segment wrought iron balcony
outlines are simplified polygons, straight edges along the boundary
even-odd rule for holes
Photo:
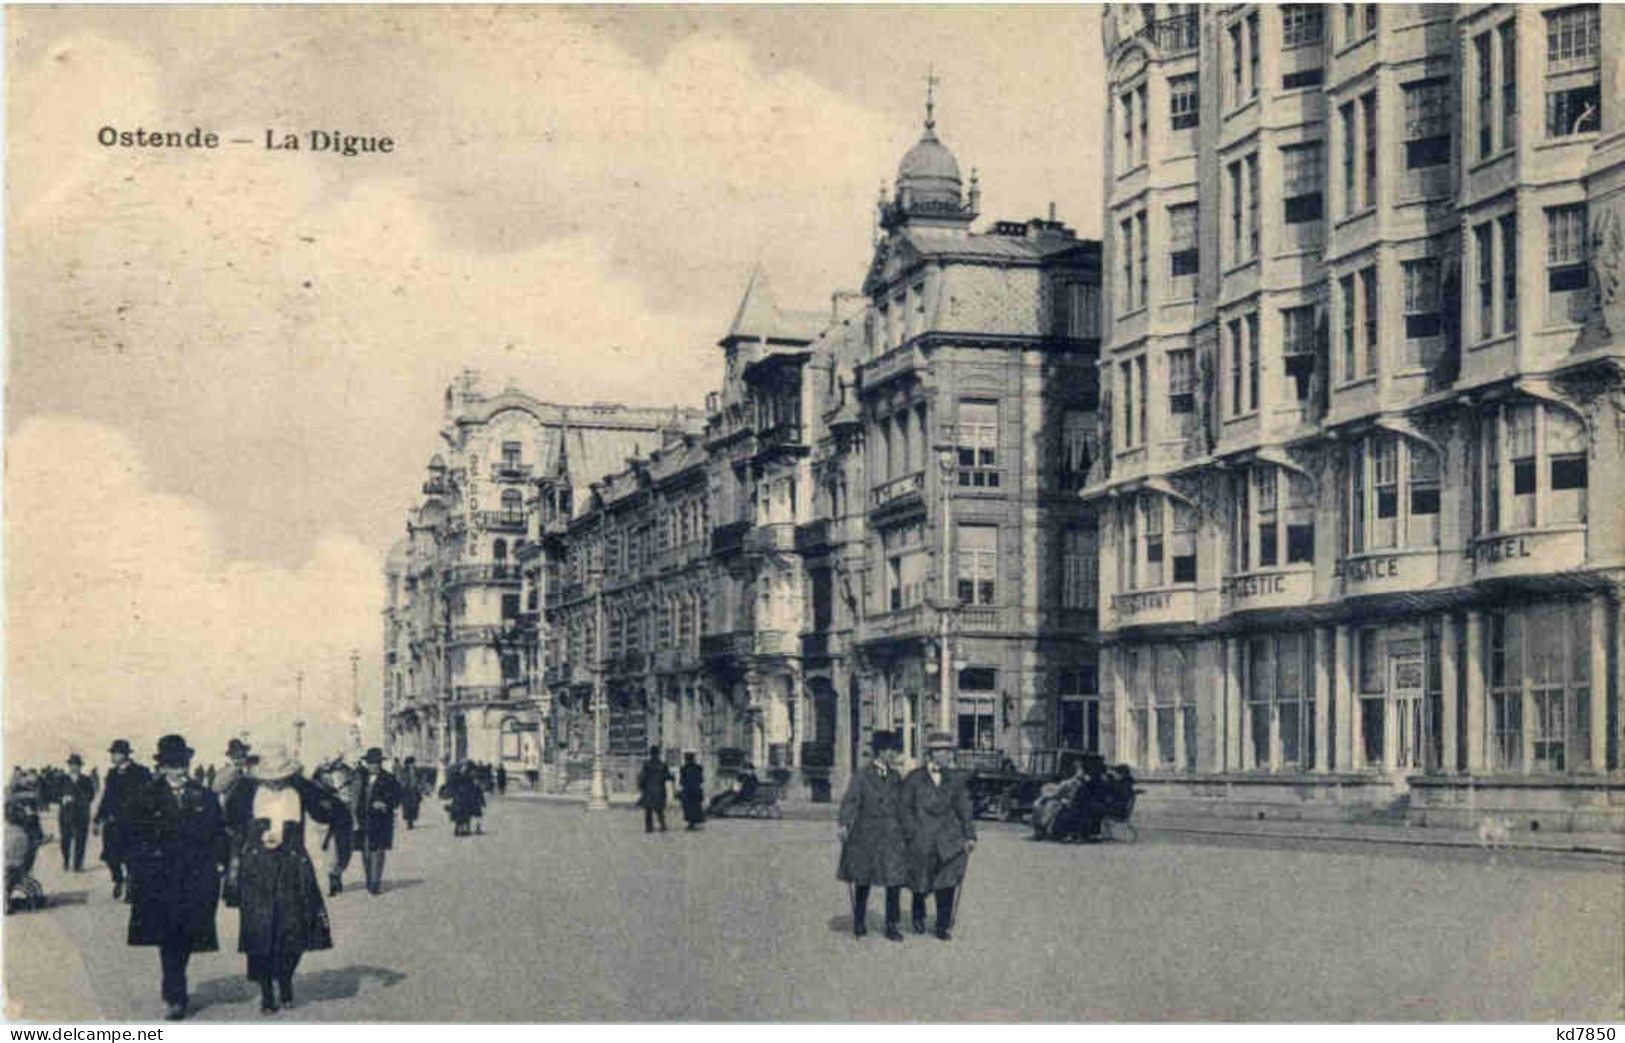
[[[742,548],[746,532],[751,528],[751,522],[734,522],[714,528],[712,535],[712,553],[721,555],[736,552]]]
[[[532,465],[515,462],[501,461],[492,464],[490,473],[492,481],[505,482],[522,482],[527,481],[532,477],[534,469]]]
[[[912,496],[923,496],[925,481],[924,471],[920,471],[891,480],[871,490],[871,508],[878,508],[886,506]]]
[[[794,551],[796,526],[788,522],[759,525],[744,534],[743,546],[747,553],[769,553]]]
[[[505,695],[504,687],[500,685],[459,685],[453,687],[452,692],[453,701],[460,703],[497,701],[501,701]]]
[[[518,564],[497,562],[495,563],[476,563],[453,566],[445,570],[443,578],[448,585],[486,582],[517,583],[523,578]]]
[[[1166,57],[1196,50],[1199,46],[1200,32],[1197,12],[1193,12],[1169,18],[1148,22],[1137,34],[1151,43]]]
[[[480,520],[485,529],[492,531],[524,532],[527,526],[526,516],[523,512],[507,511],[484,511],[479,513]]]

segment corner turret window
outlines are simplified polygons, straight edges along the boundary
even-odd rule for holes
[[[1437,453],[1426,444],[1389,433],[1371,435],[1349,447],[1346,463],[1345,544],[1349,555],[1396,548],[1424,548],[1438,546],[1440,499],[1440,465]]]

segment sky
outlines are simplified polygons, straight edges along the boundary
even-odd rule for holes
[[[254,7],[218,8],[14,7],[7,10],[6,758],[14,764],[59,759],[76,749],[95,763],[115,735],[149,751],[162,733],[180,731],[211,761],[231,733],[291,742],[293,720],[307,720],[306,755],[339,750],[350,723],[350,650],[360,651],[365,735],[377,742],[383,555],[399,535],[436,441],[443,388],[464,366],[552,401],[698,406],[721,378],[718,348],[752,265],[764,266],[784,307],[826,309],[833,291],[857,288],[867,264],[877,192],[920,133],[927,69],[936,71],[938,135],[981,180],[984,220],[1044,215],[1050,206],[1083,235],[1098,236],[1103,78],[1097,7]],[[265,149],[263,139],[319,130],[393,138],[388,156]],[[217,150],[150,150],[99,145],[100,128],[217,132]]]

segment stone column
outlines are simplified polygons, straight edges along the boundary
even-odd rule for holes
[[[1455,614],[1445,612],[1440,621],[1440,650],[1441,698],[1440,717],[1436,726],[1440,729],[1441,772],[1454,775],[1458,766],[1458,658],[1457,623]]]
[[[1241,723],[1241,644],[1239,638],[1225,638],[1225,668],[1224,687],[1226,751],[1225,756],[1225,770],[1234,771],[1243,770],[1243,740]]]
[[[1355,747],[1353,702],[1351,660],[1352,633],[1349,625],[1341,624],[1335,628],[1334,655],[1331,672],[1334,709],[1336,724],[1336,748],[1335,769],[1346,774],[1355,770]]]
[[[1329,743],[1333,665],[1332,660],[1334,637],[1331,628],[1317,627],[1313,633],[1313,666],[1311,683],[1315,709],[1314,732],[1315,749],[1313,771],[1317,774],[1326,774],[1329,769],[1331,754]]]
[[[1486,696],[1483,657],[1484,631],[1483,613],[1477,609],[1467,612],[1465,651],[1462,665],[1466,676],[1464,715],[1466,739],[1466,769],[1469,774],[1483,774],[1487,769],[1485,744]]]
[[[1611,674],[1608,656],[1609,645],[1607,639],[1612,615],[1608,597],[1600,593],[1590,598],[1590,653],[1590,771],[1602,775],[1607,769],[1609,679]]]

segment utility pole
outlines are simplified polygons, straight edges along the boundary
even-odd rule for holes
[[[362,749],[362,741],[361,726],[362,712],[359,700],[359,665],[360,655],[359,650],[352,649],[350,655],[352,696],[351,745],[358,756]]]
[[[604,747],[603,708],[605,693],[603,586],[604,574],[600,564],[593,567],[590,576],[594,583],[595,612],[594,627],[594,658],[592,719],[593,727],[593,755],[590,792],[588,810],[603,810],[608,808],[607,793],[604,772]]]
[[[295,735],[294,754],[296,759],[300,756],[302,745],[302,740],[305,723],[302,716],[303,706],[302,690],[303,686],[304,674],[303,669],[296,671],[296,718],[294,722]]]
[[[952,732],[954,685],[952,675],[953,659],[950,638],[952,613],[958,606],[952,589],[951,522],[951,501],[956,449],[950,445],[944,444],[937,446],[940,468],[941,506],[941,543],[940,590],[938,612],[939,700],[938,729],[944,732]]]

